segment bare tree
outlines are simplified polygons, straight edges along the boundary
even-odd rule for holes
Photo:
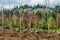
[[[4,1],[2,1],[2,30],[4,30],[3,21],[4,23],[4,16],[3,12],[4,8]]]

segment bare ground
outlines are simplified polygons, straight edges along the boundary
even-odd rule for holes
[[[19,32],[12,30],[7,29],[3,30],[0,29],[0,40],[60,40],[60,34],[52,33],[48,34],[48,32],[44,32],[40,31],[41,32],[36,32],[32,31],[34,32],[26,31],[21,31]]]

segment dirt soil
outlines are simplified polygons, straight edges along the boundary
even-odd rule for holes
[[[52,33],[48,34],[48,32],[44,32],[40,31],[41,32],[36,32],[32,31],[34,32],[26,31],[22,31],[18,32],[14,30],[7,29],[3,30],[0,29],[0,40],[60,40],[60,34]]]

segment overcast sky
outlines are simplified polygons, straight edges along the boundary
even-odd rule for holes
[[[9,0],[0,0],[0,10],[2,7],[4,3],[4,8],[9,9],[9,5],[11,9],[12,8],[15,6],[18,6],[22,4],[23,6],[25,4],[32,5],[32,6],[37,4],[41,4],[45,5],[45,0],[10,0],[10,6],[9,4]],[[60,6],[60,0],[49,0],[49,2],[50,6],[53,7],[55,5],[59,4]],[[3,4],[2,5],[2,3],[3,3]],[[47,0],[47,1],[48,1],[48,0]]]

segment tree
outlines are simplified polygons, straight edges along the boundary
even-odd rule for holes
[[[17,16],[15,15],[13,15],[12,20],[12,28],[16,28],[17,24],[16,26],[17,22],[16,19],[17,21]]]
[[[50,17],[48,20],[49,29],[54,29],[58,27],[55,25],[55,21],[53,17]]]
[[[58,5],[56,5],[55,8],[54,8],[57,13],[60,13],[60,6]]]
[[[8,9],[4,9],[3,12],[6,16],[8,16],[10,11]]]
[[[42,17],[41,24],[40,28],[44,30],[47,30],[48,28],[48,26],[46,20],[43,18]]]
[[[57,13],[53,10],[51,14],[51,16],[55,19],[56,19]]]
[[[41,12],[37,11],[36,14],[37,16],[42,17],[42,16]]]

